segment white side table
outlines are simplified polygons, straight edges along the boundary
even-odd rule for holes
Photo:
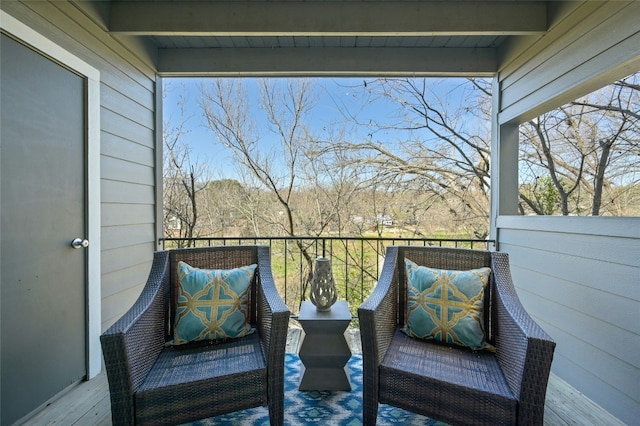
[[[347,363],[351,356],[351,352],[345,338],[344,333],[351,320],[351,314],[346,301],[337,301],[328,312],[320,312],[309,300],[302,303],[298,319],[305,333],[299,353],[302,362],[301,371],[301,378],[299,390],[326,390],[335,391],[340,390],[351,391]]]

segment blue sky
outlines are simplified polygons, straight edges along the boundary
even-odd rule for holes
[[[212,178],[234,177],[235,171],[230,165],[232,161],[230,155],[218,146],[213,134],[207,127],[199,104],[200,94],[200,85],[207,79],[199,78],[166,78],[164,82],[164,123],[179,121],[178,103],[181,98],[185,99],[185,114],[187,133],[183,139],[191,148],[193,153],[197,155],[199,160],[208,162],[214,172]],[[343,105],[353,112],[357,112],[362,121],[387,119],[392,117],[397,104],[389,102],[372,104],[363,109],[363,86],[364,78],[315,78],[314,82],[319,93],[319,101],[313,111],[313,121],[309,124],[319,131],[336,123],[341,123],[345,121],[339,110],[339,105]],[[453,93],[455,98],[456,90],[464,79],[456,78],[438,79],[438,91],[441,96]],[[248,88],[250,96],[258,102],[257,79],[245,77],[245,84]],[[378,134],[373,137],[391,140],[401,136],[390,134]],[[365,137],[366,130],[360,128],[361,136]]]
[[[207,127],[199,104],[200,94],[200,85],[207,79],[199,78],[175,78],[165,79],[164,118],[165,123],[179,120],[180,114],[178,104],[181,98],[185,99],[185,115],[188,132],[183,139],[198,155],[200,160],[209,162],[215,170],[226,170],[225,174],[233,174],[234,170],[228,167],[231,159],[227,153],[219,148],[212,133]],[[319,101],[313,112],[314,119],[311,125],[318,129],[335,122],[343,120],[335,103],[343,103],[350,108],[355,110],[361,102],[352,86],[363,84],[363,78],[323,78],[316,80],[320,97]],[[245,82],[253,99],[258,100],[257,79],[253,78],[245,78]],[[376,115],[382,116],[389,112],[378,108],[368,108],[372,117]]]

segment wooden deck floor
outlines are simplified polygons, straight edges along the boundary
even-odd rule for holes
[[[25,424],[32,425],[92,426],[96,425],[107,426],[111,425],[110,407],[107,378],[104,372],[92,380],[79,384],[66,392],[35,416],[28,420]],[[605,425],[612,426],[624,424],[555,375],[551,374],[547,390],[544,425],[548,426],[583,425]],[[301,343],[302,330],[296,324],[292,324],[287,341],[287,353],[297,353]],[[350,328],[345,335],[353,353],[361,353],[359,330]]]

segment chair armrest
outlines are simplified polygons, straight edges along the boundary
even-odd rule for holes
[[[256,324],[261,341],[263,351],[267,364],[269,399],[272,401],[277,398],[279,402],[275,404],[284,407],[284,360],[290,312],[280,295],[275,285],[272,273],[270,250],[268,246],[258,246],[258,274],[257,303],[257,319]]]
[[[109,384],[113,419],[114,424],[135,424],[135,417],[133,395],[145,378],[165,344],[166,326],[166,317],[165,312],[167,305],[169,281],[169,256],[167,251],[155,252],[149,277],[140,295],[132,307],[100,337]]]
[[[398,272],[397,268],[398,254],[398,247],[387,247],[384,264],[374,291],[359,307],[358,312],[360,325],[363,354],[363,363],[370,368],[362,367],[366,371],[376,371],[387,351],[397,327],[398,315]]]
[[[494,300],[497,319],[495,339],[496,355],[511,390],[519,402],[519,424],[542,424],[544,415],[544,405],[548,380],[555,347],[555,343],[545,331],[531,318],[522,305],[515,290],[510,271],[507,253],[495,252],[492,255],[492,269],[494,273],[496,288]]]
[[[258,248],[258,265],[257,318],[257,327],[261,337],[263,349],[266,354],[272,354],[274,349],[282,350],[283,356],[286,345],[286,341],[290,312],[280,295],[275,285],[272,273],[269,248],[260,246]]]

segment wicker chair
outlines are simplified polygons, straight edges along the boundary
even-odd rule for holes
[[[363,354],[363,417],[365,425],[375,425],[379,403],[384,403],[452,424],[519,425],[542,425],[546,390],[555,344],[524,310],[515,292],[509,268],[508,255],[504,253],[461,249],[422,247],[389,247],[378,283],[373,293],[359,308],[359,314]],[[409,337],[399,330],[405,323],[406,290],[405,257],[420,265],[443,269],[465,270],[488,266],[492,271],[485,299],[485,329],[489,342],[496,347],[495,353],[487,351],[473,351]]]
[[[179,424],[248,408],[268,405],[271,425],[282,425],[284,418],[284,357],[290,312],[276,290],[271,271],[269,246],[226,246],[162,251],[155,254],[150,275],[141,295],[130,310],[101,336],[101,340],[109,384],[113,424]],[[179,260],[196,267],[208,269],[228,269],[256,263],[258,267],[250,290],[249,317],[257,331],[245,337],[217,344],[189,344],[184,347],[164,346],[171,337],[174,290],[177,282],[176,269]]]

